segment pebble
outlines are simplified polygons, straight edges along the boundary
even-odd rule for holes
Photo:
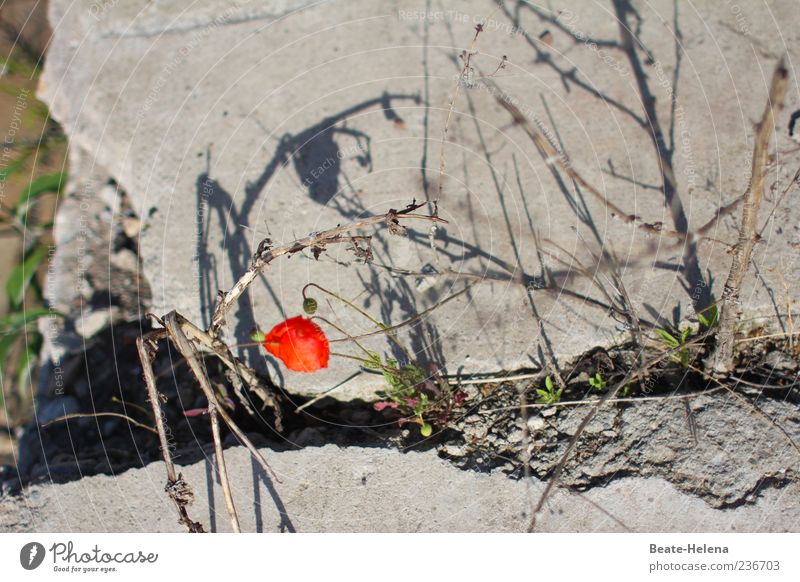
[[[535,416],[529,418],[527,422],[529,431],[532,432],[537,432],[546,427],[546,423],[545,419],[539,416]]]
[[[770,367],[777,370],[782,370],[793,371],[797,369],[798,365],[796,361],[788,355],[780,351],[775,350],[768,353],[765,358],[765,363]]]

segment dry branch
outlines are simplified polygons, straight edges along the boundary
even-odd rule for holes
[[[165,490],[176,505],[179,515],[179,521],[185,525],[190,533],[203,533],[203,528],[201,524],[190,519],[186,510],[186,506],[192,503],[194,497],[190,487],[184,480],[181,474],[176,472],[170,453],[170,444],[160,403],[161,396],[157,390],[155,377],[152,366],[153,359],[155,352],[155,341],[160,338],[166,337],[166,331],[158,330],[146,336],[137,338],[137,348],[142,366],[149,399],[151,405],[160,443],[160,447],[167,471],[167,483]]]
[[[267,474],[277,481],[279,479],[260,452],[227,412],[220,404],[216,396],[204,369],[200,363],[194,347],[187,337],[181,325],[183,318],[173,311],[164,317],[164,325],[171,339],[183,356],[189,363],[210,405],[215,405],[220,416],[239,441],[248,449]]]
[[[757,127],[753,156],[750,186],[744,200],[741,224],[737,243],[734,247],[731,266],[719,305],[719,328],[716,348],[709,360],[713,372],[718,376],[728,375],[733,369],[734,361],[735,327],[741,315],[741,308],[739,299],[741,287],[750,264],[753,250],[758,237],[756,231],[759,209],[764,193],[766,166],[768,161],[770,141],[775,128],[775,119],[777,114],[783,107],[788,81],[788,71],[782,58],[778,63],[773,74],[767,103],[760,122]]]
[[[220,432],[218,413],[217,409],[215,405],[209,405],[209,412],[212,431],[212,436],[214,444],[216,461],[227,509],[231,520],[232,529],[234,533],[241,533],[238,517],[235,507],[227,471],[222,444]]]
[[[401,234],[403,227],[399,225],[399,220],[412,219],[426,220],[437,223],[447,223],[447,221],[435,216],[422,215],[412,213],[424,205],[413,203],[399,211],[392,209],[386,213],[317,233],[313,233],[305,237],[275,249],[270,249],[271,239],[265,239],[260,243],[249,268],[229,291],[223,294],[215,309],[208,332],[214,338],[224,324],[226,314],[244,292],[275,258],[280,256],[299,252],[307,248],[322,248],[328,244],[350,241],[349,237],[342,237],[343,234],[366,227],[386,224],[392,233]]]

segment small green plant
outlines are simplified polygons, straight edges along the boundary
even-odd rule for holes
[[[554,404],[560,402],[563,389],[556,390],[554,383],[550,375],[545,378],[545,389],[537,388],[536,392],[539,396],[537,402],[541,404]]]
[[[413,422],[419,424],[422,436],[426,437],[432,435],[432,427],[426,420],[426,414],[430,411],[432,404],[428,395],[420,389],[427,377],[423,369],[413,362],[401,367],[395,358],[387,358],[384,362],[376,352],[369,351],[369,362],[363,365],[367,368],[379,370],[388,386],[386,393],[389,402],[380,403],[375,407],[379,410],[390,407],[395,408],[413,417]]]
[[[36,224],[30,217],[38,201],[46,194],[59,194],[67,176],[61,173],[42,175],[34,180],[22,191],[17,203],[8,209],[0,209],[0,227],[16,232],[25,243],[19,260],[12,270],[5,284],[5,289],[9,307],[6,315],[0,318],[0,375],[4,380],[6,394],[16,392],[17,403],[26,403],[29,399],[27,387],[30,375],[36,363],[43,339],[35,324],[39,318],[58,315],[48,309],[30,306],[40,305],[43,301],[42,291],[35,275],[47,257],[49,248],[41,240],[49,231],[51,224]],[[21,165],[11,171],[0,174],[0,183],[21,170]],[[21,410],[27,408],[27,404],[13,407]]]
[[[632,390],[631,385],[626,383],[620,392],[621,397],[626,398],[630,397]]]
[[[702,312],[697,313],[698,320],[703,328],[707,330],[712,329],[718,322],[718,309],[716,299],[712,294],[711,298],[712,302],[711,305]]]
[[[590,386],[596,390],[602,392],[606,390],[607,385],[605,380],[599,372],[596,372],[594,376],[590,377],[589,382]]]
[[[692,327],[685,327],[675,335],[666,330],[659,328],[655,328],[655,331],[659,336],[665,347],[670,350],[679,350],[677,354],[670,356],[673,362],[679,363],[685,368],[689,366],[690,356],[688,348],[686,344],[693,332]]]

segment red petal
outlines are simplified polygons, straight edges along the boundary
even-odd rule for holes
[[[267,351],[284,362],[288,369],[301,372],[311,372],[327,367],[330,353],[329,343],[322,329],[312,321],[301,316],[289,319],[275,326],[267,335],[263,345]]]

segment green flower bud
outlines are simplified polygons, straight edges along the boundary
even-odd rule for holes
[[[430,424],[426,423],[421,426],[420,432],[423,437],[427,437],[431,436],[432,432],[432,427]]]
[[[303,300],[303,309],[306,314],[312,315],[317,311],[318,303],[314,298],[308,297]]]

